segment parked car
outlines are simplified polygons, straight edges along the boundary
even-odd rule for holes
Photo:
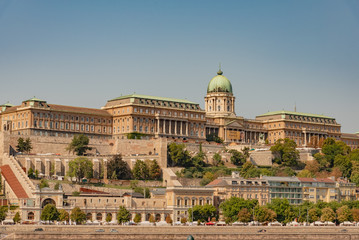
[[[280,222],[276,221],[275,222],[271,222],[267,225],[270,226],[282,226],[282,224]]]
[[[119,232],[115,229],[111,229],[110,232],[113,233],[117,233]]]
[[[44,231],[43,228],[37,228],[33,230],[36,232],[43,231]]]
[[[105,232],[105,230],[103,229],[96,229],[95,232]]]

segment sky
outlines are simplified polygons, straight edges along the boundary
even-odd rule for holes
[[[53,104],[98,108],[104,106],[107,100],[132,93],[185,99],[198,103],[203,108],[208,83],[216,74],[220,62],[225,76],[231,81],[236,99],[236,115],[251,119],[258,115],[271,111],[285,110],[293,111],[295,106],[298,112],[322,114],[336,118],[342,126],[342,132],[353,133],[359,131],[358,91],[359,87],[359,0],[253,0],[249,1],[231,0],[127,0],[0,0],[0,104],[8,102],[15,105],[34,96]]]

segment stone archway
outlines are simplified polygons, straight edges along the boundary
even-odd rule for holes
[[[29,221],[30,220],[34,220],[34,216],[35,216],[33,212],[29,212],[27,217]]]
[[[56,202],[51,198],[49,198],[45,199],[42,203],[42,208],[43,208],[48,204],[52,204],[56,206]]]
[[[92,221],[92,213],[87,213],[86,218],[87,220]]]
[[[155,221],[157,222],[161,221],[161,214],[156,214],[155,217]]]

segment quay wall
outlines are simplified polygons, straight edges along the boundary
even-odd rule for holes
[[[18,226],[4,226],[0,227],[0,231],[4,234],[9,234],[4,239],[22,239],[33,240],[37,239],[66,240],[71,239],[76,240],[89,239],[87,240],[118,239],[137,239],[152,240],[165,239],[182,240],[186,239],[189,235],[193,236],[195,240],[256,240],[280,240],[284,239],[297,240],[359,240],[359,228],[355,227],[236,227],[228,226],[224,227],[202,226],[195,226],[191,227],[183,226],[150,227],[132,226],[40,226],[36,225],[28,226],[20,225]],[[34,228],[43,228],[43,232],[34,232]],[[96,229],[104,229],[105,232],[96,232]],[[265,232],[257,232],[261,229],[265,229]],[[110,232],[111,229],[114,229],[118,232]]]

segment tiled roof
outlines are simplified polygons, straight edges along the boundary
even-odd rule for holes
[[[0,167],[1,171],[1,173],[4,177],[7,182],[10,186],[12,190],[18,198],[28,198],[28,196],[18,179],[16,177],[9,165],[5,165]]]
[[[227,186],[228,184],[225,180],[221,179],[216,179],[214,180],[205,186],[213,187],[214,186]]]
[[[87,114],[102,115],[106,116],[110,116],[112,115],[105,110],[92,108],[77,107],[61,105],[52,104],[48,104],[51,110],[67,112],[82,113]]]
[[[302,182],[313,182],[316,180],[313,178],[306,178],[298,177],[298,179]]]
[[[302,178],[298,177],[298,179],[302,182],[318,182],[331,183],[335,183],[335,181],[329,178]]]
[[[99,191],[86,188],[80,188],[80,192],[83,193],[98,194],[108,194],[107,192]]]

